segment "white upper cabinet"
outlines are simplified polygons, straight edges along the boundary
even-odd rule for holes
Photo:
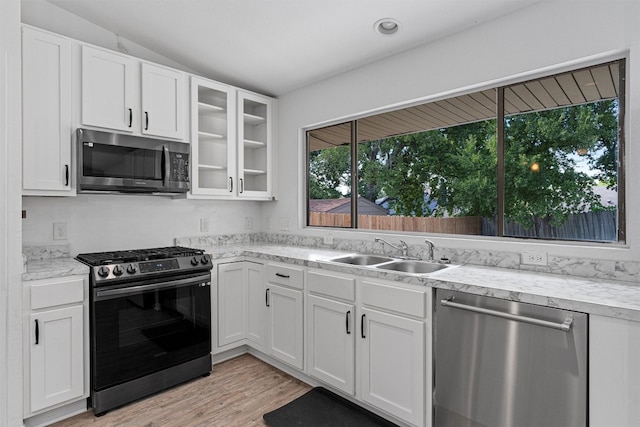
[[[273,133],[273,109],[274,99],[242,91],[238,91],[238,179],[239,183],[238,192],[239,197],[247,198],[268,199],[272,196],[272,155]]]
[[[191,77],[191,90],[192,192],[192,196],[230,199],[271,200],[274,196],[272,155],[274,135],[274,117],[275,99],[239,90],[232,87],[201,78]]]
[[[87,46],[82,46],[82,125],[93,126],[159,137],[164,137],[185,140],[186,80],[184,73],[163,67],[141,62],[127,56]]]
[[[233,197],[237,183],[236,172],[236,96],[234,88],[198,77],[191,77],[191,105],[192,178],[192,195],[212,196]]]
[[[71,169],[72,165],[71,144],[72,125],[71,112],[71,45],[70,40],[51,34],[25,27],[23,31],[22,69],[23,101],[23,195],[36,195],[67,196],[74,195]]]
[[[185,78],[184,73],[144,63],[141,68],[142,76],[142,132],[149,135],[169,137],[179,139],[184,139],[185,133]]]
[[[82,124],[87,125],[113,129],[122,131],[133,132],[139,124],[136,119],[137,101],[135,97],[137,62],[132,58],[86,46],[82,46]]]

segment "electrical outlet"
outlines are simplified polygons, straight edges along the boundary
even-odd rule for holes
[[[245,217],[245,229],[249,230],[252,229],[252,217]]]
[[[323,237],[323,244],[328,245],[330,245],[334,243],[334,240],[332,235],[330,234],[325,234]]]
[[[67,238],[67,224],[65,223],[54,223],[53,226],[53,239],[56,240],[66,240]]]
[[[264,220],[264,228],[266,231],[270,230],[270,225],[271,219],[270,217],[266,217]]]
[[[284,231],[288,231],[289,229],[289,222],[288,218],[280,218],[279,225],[280,230]]]
[[[209,232],[209,222],[208,218],[201,218],[200,221],[200,232]]]
[[[531,265],[546,266],[548,265],[548,258],[546,252],[522,252],[521,255],[521,264]]]

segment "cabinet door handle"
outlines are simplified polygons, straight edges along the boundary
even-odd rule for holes
[[[229,188],[229,192],[233,192],[233,177],[229,177],[229,184],[230,182]]]
[[[275,273],[276,276],[283,278],[288,278],[286,279],[290,278],[290,275],[287,275],[279,273]]]
[[[133,113],[131,108],[127,109],[129,110],[129,126],[127,127],[131,128],[132,126]]]
[[[365,314],[362,314],[361,319],[361,338],[366,338],[364,330],[365,320]]]
[[[242,178],[240,178],[240,193],[243,193],[244,191],[244,179]]]
[[[69,174],[70,170],[69,169],[69,164],[65,165],[65,186],[69,186],[69,178],[70,178]]]
[[[147,111],[145,111],[145,130],[148,130],[149,120],[149,115]]]
[[[351,334],[350,328],[350,324],[349,323],[351,311],[347,311],[346,316],[345,323],[346,321],[346,332],[347,334]]]
[[[35,345],[38,345],[39,343],[39,324],[38,319],[35,319]]]
[[[265,294],[265,301],[266,307],[270,307],[269,294],[270,290],[271,289],[267,288]]]

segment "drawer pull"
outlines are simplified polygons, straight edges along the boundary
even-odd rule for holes
[[[290,275],[286,275],[281,273],[275,273],[276,276],[283,278],[288,278],[286,279],[290,278]]]

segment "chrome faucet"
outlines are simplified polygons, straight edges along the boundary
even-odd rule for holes
[[[427,239],[425,239],[425,242],[428,246],[428,261],[433,262],[434,262],[434,248],[435,246],[433,242]]]
[[[404,257],[408,257],[408,245],[402,240],[398,241],[400,242],[400,246],[397,246],[390,243],[383,239],[379,238],[375,238],[375,242],[380,242],[384,243],[401,252],[401,256]]]

